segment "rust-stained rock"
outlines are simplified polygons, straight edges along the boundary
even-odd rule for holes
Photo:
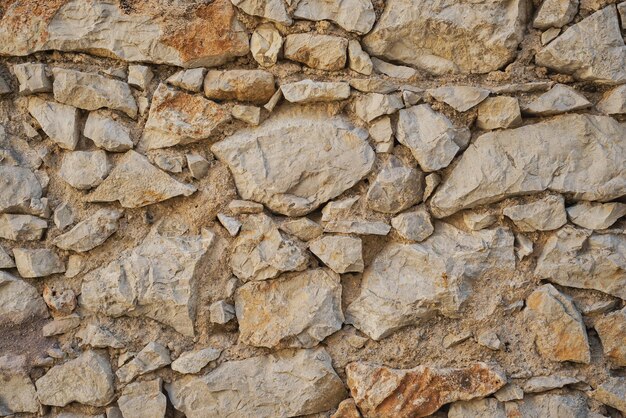
[[[435,368],[422,365],[411,369],[394,369],[365,362],[352,362],[346,368],[347,384],[356,403],[363,415],[368,418],[403,418],[424,417],[432,414],[446,403],[483,397],[495,392],[506,384],[506,378],[502,372],[483,363],[475,363],[463,368]]]
[[[260,104],[265,104],[273,96],[275,90],[274,76],[270,72],[262,70],[236,70],[222,71],[214,70],[208,72],[204,80],[204,93],[209,99],[228,100],[235,100]]]
[[[626,308],[619,311],[613,312],[596,321],[595,328],[602,342],[603,350],[606,356],[612,360],[619,366],[626,366]]]
[[[336,412],[330,418],[361,418],[362,416],[359,411],[353,398],[348,398],[340,403],[338,407]]]

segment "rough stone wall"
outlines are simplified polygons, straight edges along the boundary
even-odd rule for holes
[[[621,123],[626,112],[626,4],[601,0],[175,0],[3,0],[0,9],[0,416],[33,417],[394,417],[624,417],[626,413],[626,126]]]

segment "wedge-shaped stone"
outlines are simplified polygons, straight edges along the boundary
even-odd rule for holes
[[[484,397],[499,390],[506,382],[506,376],[499,370],[484,363],[475,363],[463,368],[438,368],[421,365],[411,369],[394,369],[366,362],[354,362],[346,365],[347,384],[358,407],[365,417],[374,418],[399,417],[397,418],[424,417],[432,414],[445,404],[457,401]]]
[[[626,82],[626,46],[622,37],[615,5],[609,5],[570,27],[562,34],[536,54],[535,61],[537,65],[544,66],[557,71],[574,75],[577,79],[619,84]]]
[[[285,58],[302,63],[312,68],[330,71],[336,71],[345,67],[347,60],[347,52],[348,40],[341,37],[311,33],[299,33],[286,36],[284,47],[284,54]]]
[[[626,366],[626,307],[621,310],[611,313],[597,320],[595,324],[595,328],[601,340],[604,353],[609,358],[618,366]]]
[[[0,416],[9,416],[20,413],[37,413],[39,410],[39,404],[35,387],[30,379],[27,368],[26,357],[22,355],[4,355],[0,357],[0,374],[3,379],[3,383],[0,387],[0,398],[2,401],[0,404]]]
[[[395,214],[409,208],[422,200],[424,187],[423,174],[421,170],[414,168],[405,166],[396,161],[392,160],[390,164],[382,169],[371,183],[366,196],[366,199],[368,207],[379,212]]]
[[[112,152],[123,152],[133,148],[133,143],[130,137],[130,129],[119,122],[101,112],[90,112],[85,124],[84,135],[93,141],[96,146]]]
[[[604,94],[601,100],[597,103],[596,108],[603,113],[609,115],[620,115],[626,113],[626,85],[622,85],[612,89]]]
[[[346,82],[327,82],[308,80],[304,80],[297,82],[282,84],[281,88],[284,98],[288,101],[294,103],[299,103],[326,102],[347,99],[350,95],[350,85]]]
[[[62,249],[80,252],[88,251],[104,243],[112,234],[116,232],[119,226],[118,221],[122,215],[122,211],[107,209],[101,209],[93,215],[85,220],[79,223],[66,233],[56,237],[53,241],[53,244]]]
[[[374,152],[366,141],[368,133],[352,125],[342,117],[331,117],[320,111],[303,109],[291,109],[267,120],[258,127],[246,129],[214,145],[211,149],[215,155],[229,166],[241,198],[261,202],[271,210],[289,216],[303,216],[353,186],[371,170],[374,160]]]
[[[390,94],[370,93],[357,97],[354,103],[354,110],[359,118],[366,122],[371,122],[380,116],[392,114],[404,107],[401,96],[400,94]]]
[[[109,173],[111,168],[105,151],[99,150],[95,151],[75,151],[64,154],[59,172],[59,176],[65,181],[73,187],[82,190],[87,190],[97,186],[104,180]]]
[[[440,314],[450,317],[458,316],[463,303],[469,295],[471,280],[492,269],[512,270],[515,264],[512,233],[502,228],[466,233],[448,224],[439,222],[435,224],[435,233],[421,243],[411,244],[389,243],[376,257],[364,274],[360,294],[347,308],[345,320],[375,340],[380,340],[402,327],[418,323],[420,319]]]
[[[347,236],[331,235],[325,235],[310,242],[309,247],[312,253],[319,257],[322,262],[337,273],[362,272],[364,268],[362,252],[362,242],[360,238]]]
[[[521,124],[522,120],[518,99],[514,97],[500,96],[495,97],[489,97],[480,103],[477,109],[477,115],[476,126],[481,129],[486,130],[491,130],[501,128],[508,128],[515,127]]]
[[[55,99],[60,102],[69,105],[82,109],[91,110],[96,110],[102,108],[108,108],[126,113],[130,118],[135,118],[138,111],[137,103],[132,95],[129,85],[121,81],[112,79],[93,73],[86,73],[78,71],[60,68],[53,68],[54,79],[53,88]]]
[[[622,139],[626,133],[626,129],[612,118],[602,116],[582,115],[565,115],[547,121],[510,130],[485,133],[469,146],[448,178],[444,180],[431,199],[431,209],[434,216],[439,217],[448,216],[460,210],[494,202],[510,196],[535,193],[546,190],[570,194],[574,199],[607,201],[626,194],[626,165],[622,164],[626,156],[626,142]]]
[[[346,30],[362,34],[368,33],[372,28],[376,19],[375,11],[370,0],[304,0],[299,2],[294,12],[294,16],[298,18],[316,21],[327,20],[333,21]]]
[[[265,104],[273,95],[276,89],[275,87],[274,76],[270,72],[262,70],[229,70],[225,71],[211,70],[207,74],[204,80],[204,93],[209,99],[230,100],[234,100],[259,104]]]
[[[535,343],[540,354],[547,359],[554,361],[569,361],[588,364],[590,360],[590,351],[586,331],[580,314],[573,303],[572,299],[560,292],[550,284],[546,284],[534,291],[527,299],[526,304],[527,308],[525,312],[535,335]]]
[[[0,213],[4,213],[8,212],[15,213],[26,213],[41,212],[38,209],[42,204],[41,200],[43,193],[41,185],[33,171],[27,168],[16,166],[0,166]]]
[[[86,351],[77,358],[52,368],[42,377],[35,382],[38,398],[42,404],[62,407],[72,402],[76,402],[92,406],[105,406],[114,398],[114,392],[113,375],[109,361],[105,354],[94,351]]]
[[[90,194],[85,199],[90,202],[106,202],[119,201],[123,207],[132,208],[141,207],[182,195],[188,196],[196,191],[196,187],[179,182],[154,166],[142,155],[130,149],[119,161],[107,178]]]
[[[538,9],[537,14],[533,22],[533,26],[539,29],[560,28],[570,22],[574,18],[578,11],[579,0],[545,0]]]
[[[626,204],[617,202],[606,203],[588,202],[583,201],[571,206],[566,209],[569,219],[575,224],[584,228],[591,229],[604,229],[608,228],[612,225],[620,218],[626,215]]]
[[[486,89],[478,87],[458,85],[459,86],[444,86],[428,90],[428,94],[438,101],[443,102],[447,104],[459,112],[464,112],[479,104],[489,96],[490,91]]]
[[[91,272],[83,281],[81,297],[79,303],[86,309],[113,317],[126,316],[145,316],[170,326],[184,335],[194,335],[194,329],[197,270],[211,243],[211,239],[200,236],[162,236],[154,229],[138,247],[122,254],[119,259]]]
[[[181,70],[169,77],[166,81],[168,84],[193,92],[201,92],[206,69],[202,68],[194,68],[196,69]]]
[[[548,238],[538,259],[535,275],[542,278],[564,286],[587,289],[594,289],[626,300],[626,235],[620,234],[601,234],[567,225],[556,232]]]
[[[251,37],[250,43],[250,47],[253,58],[261,65],[265,67],[271,67],[276,63],[283,44],[283,39],[279,31],[270,23],[260,25],[256,28]]]
[[[148,373],[170,364],[171,363],[170,352],[166,347],[159,343],[155,342],[151,342],[144,347],[135,357],[116,371],[116,375],[122,383],[127,383],[132,381],[138,376]]]
[[[11,268],[15,267],[15,264],[11,256],[0,246],[0,269],[4,269]]]
[[[364,44],[369,53],[378,56],[414,66],[435,74],[454,72],[473,73],[484,73],[499,69],[515,57],[516,49],[524,34],[526,15],[526,3],[521,0],[514,0],[510,2],[487,0],[472,3],[447,0],[435,3],[427,0],[390,0],[386,4],[384,11],[373,30],[364,39]]]
[[[332,368],[331,359],[323,348],[313,350],[284,351],[265,356],[255,357],[243,360],[226,362],[204,376],[186,376],[166,385],[170,400],[176,409],[183,412],[188,418],[218,418],[226,416],[233,418],[247,418],[252,416],[261,418],[297,416],[326,411],[336,407],[347,395],[342,382]]]
[[[218,359],[222,351],[211,347],[194,351],[183,352],[175,361],[173,361],[171,366],[172,370],[185,374],[197,373],[210,362]]]
[[[71,150],[75,149],[79,139],[80,134],[78,122],[78,111],[75,107],[43,100],[38,97],[30,97],[28,104],[28,108],[29,112],[37,121],[47,136],[61,148]]]
[[[235,306],[240,334],[240,341],[249,345],[265,347],[277,347],[308,348],[316,345],[325,338],[341,328],[344,318],[341,309],[341,286],[339,276],[328,269],[316,269],[261,282],[251,282],[239,288],[235,296]]]
[[[38,51],[52,50],[71,51],[83,51],[107,57],[115,57],[128,61],[141,61],[187,67],[218,66],[231,59],[248,53],[248,41],[245,29],[235,17],[234,9],[229,0],[218,0],[211,3],[189,4],[185,7],[173,8],[163,3],[153,3],[135,8],[129,14],[119,3],[106,0],[74,0],[49,3],[42,13],[32,13],[39,4],[36,0],[25,0],[8,5],[0,21],[0,55],[28,55]]]
[[[515,205],[507,207],[503,210],[503,214],[510,219],[511,219],[521,232],[546,231],[557,229],[565,224],[567,220],[563,197],[559,195],[550,195],[533,202]]]
[[[591,397],[598,401],[617,409],[623,413],[626,413],[626,377],[610,377],[600,385],[591,393]]]
[[[162,382],[160,378],[130,384],[123,389],[122,394],[118,400],[118,404],[121,411],[124,416],[138,418],[164,418],[166,409],[167,398],[161,391]]]
[[[538,97],[527,105],[522,107],[523,113],[540,116],[549,116],[584,109],[593,106],[583,95],[570,87],[560,84],[556,84],[553,88]]]
[[[164,84],[160,84],[154,94],[145,127],[142,142],[149,149],[164,148],[180,144],[186,144],[199,141],[208,138],[221,125],[230,120],[230,112],[214,102],[199,95],[194,95],[175,89]]]
[[[18,324],[34,318],[44,318],[49,316],[45,302],[39,294],[36,288],[6,272],[0,270],[0,322],[7,324]]]

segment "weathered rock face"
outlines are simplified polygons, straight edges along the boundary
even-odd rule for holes
[[[312,253],[319,257],[321,261],[337,273],[359,272],[363,272],[364,264],[362,254],[362,242],[360,238],[341,236],[325,235],[310,242],[309,247]]]
[[[561,84],[557,84],[547,92],[542,94],[523,108],[524,112],[532,115],[543,116],[548,116],[565,113],[569,111],[579,110],[591,107],[592,105],[585,97],[571,88]]]
[[[79,138],[78,115],[78,110],[74,107],[52,102],[45,101],[37,97],[29,98],[28,109],[30,113],[37,121],[46,135],[60,147],[66,149],[71,150],[75,149]]]
[[[587,399],[579,393],[561,395],[550,393],[545,394],[525,396],[523,401],[515,404],[516,408],[510,410],[510,413],[514,413],[520,416],[548,416],[562,418],[570,417],[581,418],[594,416],[590,412],[587,403]]]
[[[203,349],[191,352],[185,352],[172,363],[172,370],[185,374],[192,373],[197,373],[210,362],[217,359],[221,355],[221,350],[212,348]]]
[[[283,351],[267,356],[249,358],[245,360],[225,362],[213,371],[201,377],[187,376],[176,380],[166,386],[171,401],[175,408],[190,418],[200,418],[229,416],[242,418],[254,415],[260,417],[293,416],[312,414],[334,408],[346,396],[343,384],[331,366],[331,359],[324,349],[311,350]]]
[[[595,399],[620,411],[626,414],[626,378],[622,377],[617,377],[613,378],[610,378],[599,386],[592,392],[591,396]]]
[[[123,152],[133,148],[133,143],[130,137],[129,129],[120,123],[104,114],[97,112],[90,112],[85,124],[84,135],[92,140],[97,147],[113,152]]]
[[[14,248],[13,251],[16,266],[21,277],[28,278],[34,278],[45,277],[57,273],[63,273],[65,270],[65,264],[57,254],[51,250],[47,249],[38,249]]]
[[[368,190],[366,197],[369,207],[376,211],[386,213],[397,213],[406,209],[421,201],[423,194],[423,173],[417,169],[394,164],[390,164],[390,166],[382,169],[371,184]]]
[[[600,337],[605,355],[612,360],[619,366],[626,366],[626,308],[619,311],[613,312],[596,321],[595,328]]]
[[[211,99],[228,100],[235,100],[260,104],[264,104],[271,98],[275,91],[274,78],[271,72],[260,70],[237,70],[223,71],[213,70],[208,72],[204,80],[204,92],[205,96]]]
[[[140,418],[163,418],[165,415],[167,400],[166,396],[161,391],[162,382],[159,378],[154,380],[141,382],[130,384],[124,388],[122,395],[118,400],[118,404],[121,411],[124,416],[129,416]]]
[[[286,37],[284,45],[284,53],[285,57],[294,61],[302,63],[312,68],[330,71],[336,71],[344,68],[347,61],[347,49],[348,43],[347,39],[339,37],[327,35],[309,34],[293,34]]]
[[[280,0],[231,0],[233,4],[249,15],[259,16],[267,19],[287,26],[292,24],[292,20],[288,14],[284,3]]]
[[[162,236],[154,229],[141,244],[105,266],[93,271],[83,283],[80,304],[88,310],[114,317],[125,315],[132,316],[145,316],[170,326],[184,335],[194,335],[196,271],[211,243],[211,239],[200,236]],[[155,281],[161,284],[154,287]]]
[[[44,301],[39,294],[36,288],[4,271],[0,271],[0,319],[2,323],[13,324],[19,324],[34,318],[44,318],[48,316],[48,312]]]
[[[158,369],[171,363],[169,350],[160,343],[151,342],[142,349],[132,360],[125,364],[116,371],[116,375],[121,383],[128,383],[135,379],[136,377]]]
[[[557,229],[564,225],[567,221],[563,196],[550,195],[531,203],[509,206],[503,210],[503,214],[510,219],[522,232],[545,231]]]
[[[612,225],[620,218],[626,215],[626,204],[614,202],[608,203],[580,202],[567,208],[567,215],[573,223],[584,228],[591,229],[604,229],[608,228]]]
[[[34,173],[29,169],[23,167],[5,166],[0,166],[0,213],[5,213],[9,212],[16,213],[27,213],[38,212],[41,204],[42,190],[41,184]]]
[[[324,116],[320,113],[295,111],[282,114],[263,123],[257,128],[245,129],[211,147],[212,152],[229,166],[241,197],[262,203],[272,210],[288,216],[298,216],[306,214],[351,187],[370,171],[374,160],[374,153],[366,141],[367,134],[341,118]],[[247,158],[240,158],[244,153]]]
[[[118,221],[122,215],[121,211],[105,209],[101,209],[89,218],[79,223],[68,232],[55,238],[53,242],[57,247],[78,252],[86,252],[104,243],[118,228]]]
[[[39,410],[39,404],[35,387],[27,373],[26,360],[25,356],[9,355],[0,356],[0,374],[3,378],[3,384],[0,388],[0,397],[3,401],[0,404],[0,415],[7,416],[20,413],[37,413]]]
[[[427,318],[439,313],[451,317],[459,316],[461,306],[471,290],[471,280],[491,269],[514,269],[513,235],[505,229],[485,230],[471,234],[463,232],[446,223],[435,223],[435,233],[420,244],[405,244],[393,243],[385,247],[377,256],[364,274],[359,297],[347,307],[346,321],[377,341],[405,326],[417,323],[422,318]]]
[[[373,6],[370,0],[305,0],[298,3],[294,13],[294,17],[315,21],[326,20],[333,21],[346,30],[362,34],[368,33],[373,27],[376,17]]]
[[[251,282],[238,289],[235,298],[236,313],[240,332],[240,341],[249,345],[268,347],[300,347],[307,348],[315,346],[326,337],[341,328],[344,318],[341,309],[341,287],[338,275],[326,269],[315,269],[276,279],[260,282]]]
[[[479,137],[465,152],[451,174],[438,188],[431,201],[432,213],[438,217],[445,217],[460,210],[498,201],[506,197],[548,190],[570,194],[576,199],[606,201],[626,194],[626,168],[622,163],[626,154],[626,146],[621,139],[624,134],[624,128],[612,118],[587,115],[569,115],[503,132],[490,132]]]
[[[522,1],[509,1],[488,0],[470,3],[447,0],[437,3],[420,0],[392,0],[387,3],[383,14],[372,31],[364,39],[365,47],[371,54],[414,66],[435,74],[455,72],[472,73],[484,73],[499,69],[514,57],[516,47],[522,39],[526,18],[526,4]],[[458,54],[459,49],[467,52]]]
[[[396,417],[402,418],[427,416],[432,414],[445,404],[456,401],[484,397],[500,389],[506,382],[506,378],[501,372],[490,367],[483,363],[476,363],[464,368],[442,369],[425,366],[419,366],[412,369],[395,369],[364,362],[353,362],[346,367],[347,381],[352,396],[364,416],[373,418]]]
[[[60,177],[73,187],[83,190],[87,190],[97,186],[104,180],[109,173],[110,167],[105,151],[76,151],[65,154],[59,172]]]
[[[126,14],[117,3],[105,0],[66,0],[56,1],[39,9],[26,21],[22,20],[24,13],[32,12],[35,3],[28,0],[12,3],[6,10],[0,22],[0,55],[28,55],[34,52],[49,50],[72,51],[87,51],[95,55],[112,56],[128,61],[140,61],[189,67],[219,65],[235,57],[248,54],[248,39],[243,27],[235,17],[233,8],[228,0],[219,0],[213,3],[186,7],[179,10],[165,9],[163,2],[155,8],[155,2],[139,8],[138,13]]]

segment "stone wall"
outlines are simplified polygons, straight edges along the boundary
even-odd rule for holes
[[[626,416],[626,135],[626,47],[623,40],[626,4],[602,0],[209,0],[3,0],[0,11],[0,416],[141,418],[276,417],[525,417],[590,418]]]

